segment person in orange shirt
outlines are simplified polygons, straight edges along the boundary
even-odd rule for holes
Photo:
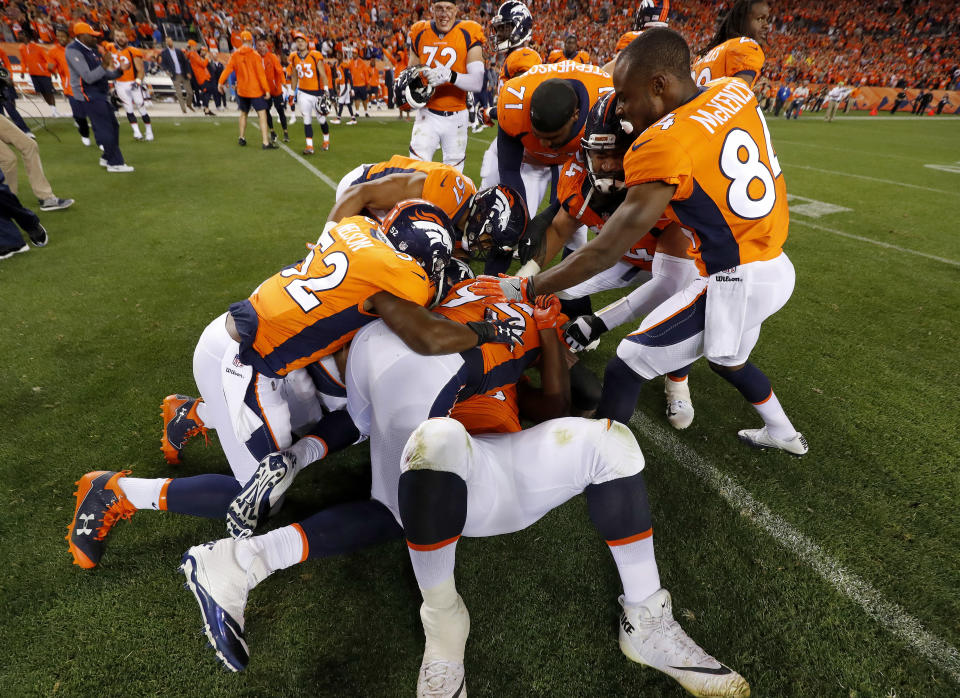
[[[610,266],[665,213],[693,236],[690,252],[700,273],[688,286],[651,311],[637,330],[622,341],[614,358],[608,363],[597,416],[629,422],[644,383],[705,356],[713,370],[735,387],[753,405],[764,422],[763,428],[739,430],[738,437],[751,447],[780,449],[799,457],[808,452],[807,440],[790,422],[766,375],[749,361],[763,322],[789,301],[795,282],[794,268],[783,250],[789,227],[786,184],[764,118],[751,88],[738,77],[720,78],[703,90],[691,78],[688,45],[676,31],[660,28],[646,31],[619,55],[614,75],[619,115],[639,134],[624,159],[626,197],[599,235],[556,266],[529,279],[491,280],[490,286],[510,299],[570,288]]]
[[[36,38],[32,30],[28,27],[24,27],[21,37],[23,42],[18,50],[24,70],[29,74],[35,90],[51,108],[51,116],[56,119],[62,116],[56,108],[53,85],[51,78],[52,70],[56,68],[41,45],[36,42]]]
[[[577,37],[571,33],[565,39],[563,49],[556,49],[552,50],[547,59],[546,63],[556,63],[564,61],[572,61],[583,64],[590,64],[588,53],[579,49]]]
[[[283,142],[289,142],[289,139],[283,92],[286,81],[284,71],[278,56],[269,49],[268,43],[265,37],[258,37],[256,44],[257,52],[262,56],[265,74],[269,88],[270,98],[267,109],[267,118],[271,139],[275,141],[276,137],[270,112],[271,105],[277,112],[283,135]]]
[[[263,150],[278,148],[269,137],[266,114],[267,102],[270,98],[269,86],[266,79],[262,58],[253,48],[253,34],[245,29],[241,34],[243,45],[232,54],[219,79],[218,88],[220,92],[224,93],[224,85],[231,74],[235,72],[238,109],[240,110],[238,143],[242,146],[246,145],[245,133],[248,113],[251,107],[257,112],[262,140]]]
[[[462,170],[465,159],[468,134],[467,92],[479,92],[482,88],[485,69],[483,53],[485,38],[482,27],[474,21],[457,19],[457,5],[446,0],[437,0],[431,6],[433,21],[419,21],[410,28],[409,37],[411,49],[409,60],[409,67],[423,66],[422,73],[434,91],[424,105],[411,105],[418,109],[411,135],[409,156],[428,161],[432,160],[437,148],[441,148],[443,161]]]
[[[0,50],[0,62],[2,62],[2,67],[6,69],[9,78],[5,81],[0,81],[0,91],[2,91],[2,99],[0,99],[0,111],[5,111],[18,128],[30,137],[34,138],[33,134],[17,110],[16,105],[17,94],[13,80],[13,68],[10,60],[5,50]]]
[[[188,49],[185,54],[191,66],[192,77],[194,90],[194,99],[199,101],[199,105],[203,107],[204,113],[207,117],[215,114],[209,109],[209,103],[212,96],[212,81],[208,66],[205,47],[201,46],[198,51],[197,41],[189,40]]]
[[[128,121],[131,125],[135,140],[154,141],[154,136],[150,117],[146,110],[143,92],[144,64],[142,51],[129,45],[127,37],[122,28],[117,27],[114,32],[115,45],[112,51],[118,68],[124,72],[115,81],[115,90],[125,110]],[[141,134],[135,112],[139,112],[144,123],[145,134]]]

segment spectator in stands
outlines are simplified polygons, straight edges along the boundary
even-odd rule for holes
[[[51,76],[55,66],[48,56],[46,50],[36,41],[36,37],[32,29],[25,26],[21,34],[22,41],[19,51],[22,67],[29,74],[35,90],[51,108],[51,116],[57,118],[61,116],[55,105],[54,92]]]
[[[2,171],[8,187],[15,196],[18,191],[18,159],[13,149],[20,152],[32,191],[39,201],[41,210],[46,211],[65,209],[74,203],[74,199],[61,199],[54,195],[51,186],[44,173],[39,154],[39,148],[35,140],[31,139],[18,129],[13,122],[4,116],[0,116],[0,171]]]
[[[2,172],[0,172],[0,260],[7,259],[18,253],[26,252],[30,249],[23,239],[20,229],[26,232],[32,244],[37,247],[44,247],[48,241],[47,233],[34,212],[24,207],[16,195],[12,193],[5,182]]]
[[[160,66],[169,74],[173,83],[174,92],[183,113],[187,113],[187,110],[194,111],[193,102],[192,73],[189,61],[182,50],[175,48],[172,37],[167,37],[166,46],[161,52],[159,62]]]
[[[66,47],[65,53],[70,72],[72,90],[75,96],[82,96],[84,114],[90,119],[97,142],[103,149],[103,156],[99,163],[112,173],[127,173],[135,171],[133,167],[126,164],[119,147],[119,126],[108,98],[109,80],[118,78],[123,71],[114,68],[112,54],[105,51],[102,58],[96,49],[101,32],[94,30],[87,22],[77,22],[72,29],[76,39]]]

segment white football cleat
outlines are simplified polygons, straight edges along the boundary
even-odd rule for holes
[[[738,438],[745,443],[753,448],[764,450],[770,448],[779,449],[797,457],[805,455],[809,450],[806,438],[798,431],[792,439],[786,440],[778,439],[769,434],[766,426],[759,429],[747,429],[738,431]]]
[[[426,639],[424,655],[420,669],[417,686],[417,698],[466,698],[465,675],[463,656],[470,625],[469,614],[461,597],[457,595],[456,605],[448,609],[438,609],[422,604],[420,611]]]
[[[743,677],[719,662],[707,653],[688,636],[673,617],[671,597],[667,590],[661,589],[640,603],[633,605],[625,605],[623,595],[618,599],[623,609],[620,619],[619,643],[621,650],[630,660],[656,669],[672,677],[688,692],[697,697],[729,697],[744,698],[750,695],[749,685]]]
[[[675,381],[668,376],[664,376],[664,386],[666,398],[666,413],[669,423],[676,429],[680,430],[685,429],[691,425],[694,418],[694,410],[689,389],[689,380]]]
[[[185,587],[193,593],[200,607],[204,626],[203,630],[215,651],[217,658],[231,671],[242,671],[249,661],[249,653],[244,634],[244,612],[249,591],[266,576],[261,563],[255,556],[249,571],[239,564],[236,553],[239,545],[249,543],[227,538],[192,547],[183,555],[180,569],[186,577]]]

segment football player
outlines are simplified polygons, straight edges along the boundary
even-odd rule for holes
[[[117,27],[114,32],[114,59],[117,67],[124,72],[115,81],[116,93],[124,108],[128,121],[132,128],[135,140],[154,141],[154,136],[150,117],[145,107],[143,93],[144,64],[142,51],[129,45],[127,37],[122,27]],[[138,123],[136,113],[143,119],[145,133],[141,133]]]
[[[438,147],[442,149],[442,161],[463,171],[468,135],[468,117],[465,92],[478,92],[482,89],[484,69],[483,45],[485,40],[482,28],[474,21],[457,19],[457,5],[447,0],[437,0],[431,4],[433,22],[421,21],[414,24],[409,31],[409,67],[423,66],[422,72],[433,92],[423,107],[417,111],[409,147],[411,157],[430,161]]]
[[[730,9],[721,19],[716,34],[694,63],[692,69],[697,85],[702,86],[719,77],[738,77],[752,87],[758,79],[764,63],[764,54],[761,45],[766,42],[770,8],[766,0],[737,0]]]
[[[532,276],[547,264],[582,224],[601,232],[605,223],[626,197],[623,158],[633,141],[632,135],[627,134],[616,111],[617,97],[611,92],[601,97],[591,110],[586,123],[579,153],[563,166],[558,186],[560,207],[546,231],[540,250],[518,270],[517,276]],[[653,228],[637,241],[617,263],[588,280],[558,294],[562,298],[576,299],[609,289],[641,285],[638,289],[596,313],[576,318],[566,332],[566,340],[576,352],[596,342],[603,333],[626,322],[640,319],[699,275],[695,264],[686,252],[689,242],[677,224],[663,216]],[[665,376],[666,412],[672,427],[686,429],[693,422],[694,410],[690,396],[686,367]]]
[[[498,9],[497,13],[491,21],[496,39],[496,51],[502,58],[497,88],[498,92],[508,80],[523,74],[532,67],[542,63],[542,57],[528,45],[532,37],[533,18],[527,6],[518,0],[507,0]],[[499,183],[499,176],[496,138],[490,144],[484,154],[481,166],[481,184],[483,188],[495,186]],[[485,111],[478,116],[485,125],[493,125],[491,117]],[[490,111],[495,117],[495,109]]]
[[[329,128],[326,116],[327,91],[329,87],[323,58],[319,51],[309,49],[306,35],[297,31],[293,35],[297,49],[290,54],[288,60],[291,67],[291,86],[297,96],[297,106],[303,121],[306,145],[302,152],[306,155],[314,154],[312,120],[314,112],[319,112],[319,122],[323,138],[322,150],[329,151]]]
[[[669,0],[642,0],[634,15],[633,26],[632,30],[621,35],[615,47],[616,54],[618,54],[647,28],[662,27],[668,26],[670,5]],[[603,66],[606,71],[612,73],[616,59],[616,55],[613,60]]]
[[[87,569],[95,567],[103,554],[106,536],[116,521],[144,508],[220,518],[231,500],[254,473],[262,457],[288,446],[306,462],[320,459],[328,445],[343,439],[352,444],[349,418],[319,421],[316,438],[302,438],[293,444],[293,429],[317,410],[314,387],[329,395],[345,398],[345,381],[336,357],[360,327],[382,316],[413,351],[435,354],[457,353],[487,342],[508,341],[500,321],[454,324],[426,310],[436,301],[452,247],[449,221],[443,212],[425,201],[401,202],[382,227],[369,218],[357,216],[326,225],[313,250],[303,260],[280,271],[260,285],[250,298],[234,304],[204,330],[194,354],[194,376],[203,398],[167,397],[162,447],[168,462],[177,463],[186,437],[211,427],[216,430],[234,477],[211,474],[173,480],[129,478],[127,472],[98,471],[86,474],[78,483],[75,514],[67,538],[75,563]]]
[[[243,613],[249,591],[270,573],[312,558],[345,553],[378,542],[401,537],[398,492],[402,451],[409,437],[425,418],[447,416],[458,402],[510,388],[534,362],[539,361],[543,387],[521,391],[521,407],[534,410],[526,415],[539,420],[562,414],[569,404],[562,344],[555,329],[559,321],[556,298],[539,299],[535,308],[523,303],[488,306],[464,284],[449,294],[437,312],[459,322],[475,323],[494,316],[511,323],[515,344],[484,345],[461,354],[428,357],[414,353],[383,322],[374,322],[356,334],[346,363],[348,409],[361,433],[369,434],[372,472],[371,499],[330,508],[296,524],[248,539],[225,539],[189,549],[184,556],[182,569],[199,603],[209,637],[220,661],[233,671],[242,670],[250,659],[243,633]],[[264,480],[265,486],[257,501],[275,500],[287,473],[302,465],[276,453],[270,466],[280,477]],[[231,520],[231,533],[244,534],[247,529],[236,527]]]
[[[751,447],[780,449],[800,457],[809,451],[806,439],[794,427],[779,402],[766,375],[748,360],[764,320],[782,308],[792,294],[796,272],[782,248],[787,236],[789,220],[784,179],[763,115],[749,86],[740,78],[721,78],[702,91],[689,72],[689,47],[678,33],[658,27],[645,32],[622,52],[614,72],[619,111],[639,135],[623,160],[628,194],[599,235],[553,268],[528,279],[485,279],[490,292],[510,298],[534,297],[534,293],[568,288],[609,267],[666,212],[668,217],[693,234],[694,246],[690,249],[700,273],[692,283],[648,314],[637,331],[625,338],[607,367],[598,415],[628,423],[644,382],[706,357],[711,368],[740,391],[764,420],[763,428],[741,430],[737,436]]]
[[[590,64],[589,57],[585,50],[579,50],[577,37],[573,34],[570,34],[565,37],[563,49],[553,49],[548,56],[546,63],[557,63],[565,61],[572,61],[583,64]]]

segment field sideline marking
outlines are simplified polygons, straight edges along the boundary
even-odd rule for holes
[[[797,224],[859,241],[864,242],[910,254],[923,257],[954,266],[960,267],[960,261],[950,259],[929,254],[868,238],[812,223],[795,218],[791,218],[790,225]]]
[[[325,183],[336,193],[337,188],[337,184],[329,177],[291,149],[290,147],[282,143],[278,143],[279,147]]]
[[[841,594],[861,607],[869,616],[905,642],[934,665],[947,673],[955,682],[960,683],[960,652],[948,643],[926,630],[921,623],[900,606],[885,599],[879,591],[831,557],[818,545],[756,499],[732,477],[724,473],[643,413],[636,412],[629,424],[649,439],[660,449],[670,454],[679,465],[693,474],[724,499],[731,508],[751,521],[783,547],[806,563]]]
[[[960,192],[940,189],[891,180],[856,174],[801,165],[786,161],[784,163],[789,167],[793,167],[818,172],[860,179],[888,184],[927,191],[936,193],[960,196]]]

